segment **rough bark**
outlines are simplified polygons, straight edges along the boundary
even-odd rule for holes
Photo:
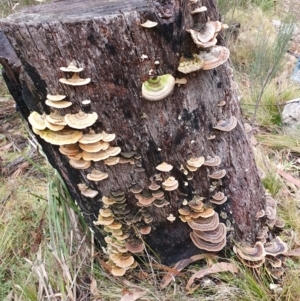
[[[65,156],[59,153],[57,146],[51,145],[37,137],[51,164],[59,171],[90,226],[95,232],[96,237],[101,243],[103,235],[99,227],[93,225],[102,206],[101,197],[119,189],[125,192],[132,211],[137,211],[135,196],[127,190],[136,181],[146,189],[150,183],[149,178],[157,173],[155,166],[165,161],[175,166],[170,174],[179,180],[179,189],[164,193],[171,206],[160,208],[154,206],[149,209],[154,217],[151,233],[143,238],[164,263],[171,263],[199,252],[189,238],[190,228],[178,219],[172,223],[165,219],[171,213],[178,218],[178,211],[184,199],[190,200],[195,193],[208,200],[211,196],[208,174],[217,168],[201,167],[189,181],[180,168],[191,156],[220,156],[222,161],[220,168],[225,169],[227,173],[219,189],[227,195],[228,201],[214,210],[226,213],[227,217],[224,221],[228,227],[229,236],[237,240],[253,242],[262,222],[255,219],[255,214],[264,207],[263,192],[250,145],[243,128],[243,122],[236,94],[230,90],[230,82],[226,70],[228,62],[212,70],[195,72],[187,75],[188,84],[176,87],[172,95],[161,101],[151,102],[141,98],[141,85],[148,77],[149,69],[156,69],[154,61],[159,60],[158,74],[170,73],[177,77],[183,77],[177,69],[180,56],[191,56],[196,49],[185,29],[194,27],[196,23],[205,23],[207,16],[212,20],[218,19],[215,1],[203,0],[201,4],[207,6],[208,11],[193,18],[190,14],[190,1],[145,1],[139,0],[123,1],[61,0],[46,5],[31,7],[0,21],[1,37],[0,62],[3,66],[8,87],[21,109],[23,115],[26,119],[30,111],[50,113],[50,109],[45,103],[46,93],[67,95],[73,104],[70,108],[62,110],[62,113],[77,113],[81,108],[81,100],[91,99],[91,111],[98,113],[98,121],[91,127],[97,132],[104,130],[117,135],[114,144],[120,146],[123,151],[135,150],[141,157],[141,162],[145,172],[135,172],[134,165],[127,164],[108,166],[96,161],[93,166],[109,173],[109,179],[97,184],[88,181],[86,175],[90,170],[79,171],[71,168]],[[58,69],[73,60],[86,69],[80,75],[92,78],[92,82],[86,86],[74,87],[63,85],[58,80],[66,75]],[[232,132],[221,132],[212,128],[219,120],[226,119],[233,115],[237,117],[238,125]],[[90,199],[83,197],[77,187],[77,183],[85,183],[100,192],[96,198]],[[158,26],[152,29],[144,29],[139,25],[147,19],[158,21]],[[226,101],[225,107],[217,107],[217,103],[222,100]],[[209,135],[216,135],[216,139],[208,140]],[[142,54],[150,58],[142,61]],[[219,44],[224,42],[218,37]]]

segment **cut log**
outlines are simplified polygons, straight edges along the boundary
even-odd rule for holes
[[[195,246],[190,238],[191,228],[180,220],[178,211],[186,200],[190,201],[196,196],[204,198],[204,203],[211,207],[210,199],[215,192],[222,191],[228,199],[223,205],[214,205],[221,221],[225,223],[230,237],[247,242],[253,243],[263,221],[255,219],[256,213],[264,208],[263,191],[254,160],[251,146],[244,132],[243,122],[236,93],[231,88],[227,62],[212,70],[202,70],[187,74],[176,71],[181,57],[190,58],[199,51],[187,30],[204,25],[208,17],[212,20],[219,20],[215,1],[203,0],[202,4],[207,7],[207,12],[191,15],[190,11],[196,7],[188,1],[128,1],[63,0],[28,8],[0,21],[1,37],[0,62],[4,68],[6,83],[26,120],[31,111],[48,114],[54,110],[45,104],[46,94],[64,94],[73,105],[59,112],[77,114],[81,109],[88,113],[95,112],[99,115],[96,123],[90,127],[97,133],[103,132],[113,133],[117,136],[109,145],[121,147],[122,152],[136,152],[130,163],[107,166],[101,161],[91,163],[91,167],[85,170],[78,170],[71,167],[66,156],[59,152],[59,147],[48,143],[37,137],[51,164],[58,170],[78,204],[88,224],[93,230],[98,241],[103,245],[104,233],[102,227],[94,225],[99,209],[103,207],[102,196],[111,196],[112,192],[121,191],[125,193],[127,205],[132,215],[138,214],[137,199],[129,188],[138,183],[146,194],[151,192],[148,187],[155,176],[160,173],[163,181],[155,181],[159,185],[170,176],[179,181],[179,187],[173,191],[162,190],[169,205],[162,207],[151,206],[144,209],[153,219],[151,233],[142,237],[151,250],[163,263],[170,264],[199,253],[199,249]],[[149,101],[141,96],[142,84],[152,76],[170,73],[175,77],[188,79],[186,85],[176,85],[171,95],[160,101]],[[60,67],[66,66],[71,62],[85,69],[79,74],[83,78],[91,78],[91,82],[83,86],[71,86],[60,83],[58,79],[70,77],[70,74],[60,71]],[[221,157],[221,163],[218,167],[202,166],[194,172],[186,171],[187,159],[200,156]],[[231,119],[233,115],[237,120],[237,126],[229,132],[214,129],[218,121]],[[88,181],[87,176],[94,167],[108,174],[108,178],[99,182]],[[80,182],[99,192],[95,198],[84,197],[78,187]],[[171,172],[160,172],[155,167],[163,162],[173,165]],[[223,168],[227,174],[220,180],[214,180],[208,176]],[[157,22],[157,27],[145,28],[140,25],[148,19]],[[83,105],[83,100],[91,100],[90,108]],[[177,218],[172,222],[166,218],[171,214]],[[218,44],[223,44],[222,35],[218,35]],[[225,106],[217,105],[224,100]]]

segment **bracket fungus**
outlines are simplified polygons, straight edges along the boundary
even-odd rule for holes
[[[60,70],[64,72],[72,72],[77,73],[83,71],[84,68],[80,67],[78,67],[72,62],[71,61],[67,67],[60,67]]]
[[[87,152],[94,153],[94,152],[98,152],[102,150],[107,150],[109,147],[109,143],[102,141],[98,141],[98,142],[86,144],[84,143],[80,143],[79,141],[79,145],[81,149]]]
[[[177,69],[179,71],[185,74],[191,73],[192,72],[197,71],[203,68],[204,62],[198,55],[194,54],[192,59],[187,58],[183,57],[180,58],[179,65]]]
[[[103,137],[104,136],[100,133],[96,133],[92,130],[90,130],[89,133],[85,134],[80,138],[79,143],[86,144],[92,144],[100,141]]]
[[[162,75],[151,78],[143,83],[142,88],[142,96],[146,99],[152,101],[156,101],[161,100],[165,98],[170,95],[174,88],[175,84],[175,78],[170,74],[166,74]]]
[[[85,169],[89,168],[91,164],[91,162],[89,161],[84,160],[80,159],[80,160],[71,159],[70,158],[69,163],[73,168],[82,170]]]
[[[213,230],[209,231],[204,231],[194,230],[193,232],[196,236],[205,241],[207,241],[213,243],[219,243],[225,239],[226,239],[226,235],[227,231],[226,229],[226,225],[222,223],[219,223],[217,228]]]
[[[234,129],[237,125],[237,118],[235,116],[231,116],[230,118],[224,121],[224,120],[218,122],[216,126],[212,128],[222,131],[228,132]]]
[[[178,181],[173,177],[169,177],[167,180],[162,183],[162,187],[167,191],[172,191],[177,189],[179,185]]]
[[[93,198],[97,196],[99,192],[95,190],[93,190],[87,187],[88,186],[82,183],[81,183],[77,185],[82,195],[89,198]]]
[[[67,156],[74,155],[78,154],[80,151],[80,149],[77,144],[68,144],[66,145],[61,145],[59,148],[60,153],[61,153]]]
[[[191,29],[187,30],[191,35],[192,38],[195,44],[199,47],[204,48],[208,48],[216,45],[217,44],[217,40],[214,34],[214,27],[210,26],[212,28],[207,27],[208,29],[208,30],[203,32],[203,34],[195,30]]]
[[[49,106],[54,108],[61,109],[69,107],[72,105],[72,102],[61,100],[63,101],[53,101],[49,99],[46,99],[45,104]]]
[[[203,6],[199,7],[195,9],[192,11],[191,10],[191,14],[195,14],[207,11],[207,7],[206,6]]]
[[[217,193],[216,193],[212,196],[212,200],[210,200],[210,202],[215,204],[220,205],[224,204],[227,200],[227,197],[223,194],[225,193],[219,192]]]
[[[223,46],[213,46],[209,52],[201,51],[198,55],[198,56],[202,61],[203,59],[203,65],[202,69],[205,70],[209,70],[215,68],[219,66],[227,61],[230,55],[230,53],[229,49]]]
[[[141,23],[141,25],[142,27],[147,28],[152,28],[156,26],[157,26],[158,23],[150,20],[145,21],[147,22]]]
[[[186,166],[189,171],[193,172],[197,171],[198,168],[202,166],[205,160],[205,158],[203,157],[191,157],[188,161],[187,159],[187,164]]]
[[[202,239],[195,234],[195,232],[191,232],[190,235],[191,238],[194,244],[200,249],[205,250],[211,252],[217,252],[221,250],[225,247],[226,243],[226,234],[225,232],[225,237],[219,242],[210,241],[206,241]]]
[[[62,130],[65,126],[66,125],[59,124],[55,124],[50,122],[46,119],[45,118],[45,123],[47,128],[53,131],[57,131]]]
[[[51,95],[53,94],[47,94],[46,98],[47,96],[47,100],[48,99],[55,102],[56,101],[60,101],[66,98],[66,95],[61,95],[57,94]]]
[[[84,78],[86,79],[81,78],[76,74],[78,73],[74,73],[72,77],[68,79],[64,78],[60,78],[59,81],[59,82],[67,85],[76,86],[80,86],[85,85],[91,82],[91,78]]]
[[[87,174],[87,179],[91,181],[95,181],[96,182],[101,181],[108,178],[108,173],[105,173],[99,170],[93,169],[91,173]]]
[[[40,137],[46,141],[47,142],[54,145],[62,145],[73,144],[77,142],[82,136],[82,132],[77,130],[69,129],[64,129],[55,132],[47,129],[40,132]]]
[[[176,217],[172,215],[174,214],[169,214],[169,216],[167,218],[168,221],[173,222],[176,220]]]
[[[64,119],[64,115],[61,115],[59,111],[57,110],[53,111],[55,112],[50,113],[50,115],[46,115],[46,118],[45,119],[49,122],[56,125],[63,125],[63,126],[67,125],[67,124]]]
[[[65,116],[65,120],[68,125],[73,128],[78,129],[83,129],[88,127],[94,124],[98,118],[98,114],[95,112],[89,114],[82,112],[84,111],[79,111],[78,113],[74,114],[66,114]]]
[[[172,170],[173,168],[173,166],[165,162],[162,163],[157,166],[156,167],[157,170],[164,172],[168,172]]]
[[[40,115],[38,112],[34,111],[32,112],[31,112],[28,118],[29,123],[31,124],[34,129],[41,130],[45,130],[46,128],[45,119],[46,115]]]
[[[185,78],[176,78],[175,80],[175,84],[182,85],[186,84],[187,83],[187,79]]]
[[[234,251],[237,255],[240,258],[249,261],[259,262],[260,261],[265,259],[266,253],[263,245],[262,242],[256,242],[254,246],[254,247],[247,246],[235,247],[234,246]]]
[[[206,231],[210,231],[214,230],[218,227],[219,223],[219,215],[215,212],[213,215],[207,218],[200,217],[196,219],[192,219],[189,221],[187,221],[188,224],[190,228],[194,229],[192,230]]]
[[[226,170],[224,169],[216,171],[211,174],[208,175],[209,178],[215,179],[219,179],[223,178],[226,174]]]
[[[267,242],[264,246],[264,249],[267,255],[277,256],[277,255],[281,254],[285,254],[288,250],[288,248],[287,244],[283,242],[279,236],[276,236],[273,240],[268,243]]]
[[[206,166],[215,167],[220,165],[221,163],[221,158],[218,156],[213,157],[213,158],[209,156],[208,156],[206,160],[204,161],[203,165]]]

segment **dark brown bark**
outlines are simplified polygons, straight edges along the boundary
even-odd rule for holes
[[[92,101],[91,110],[99,114],[98,122],[91,127],[98,132],[104,130],[117,135],[114,144],[120,146],[123,151],[137,150],[145,172],[139,173],[134,171],[134,165],[127,164],[108,167],[101,162],[93,163],[93,167],[97,167],[109,173],[109,179],[98,184],[90,182],[86,179],[87,170],[79,171],[71,168],[65,157],[58,152],[58,146],[53,146],[38,138],[51,164],[60,172],[72,195],[79,205],[88,223],[94,230],[99,241],[103,237],[98,227],[92,226],[102,205],[100,197],[118,189],[124,190],[132,211],[137,211],[136,200],[128,188],[136,181],[146,188],[150,183],[148,178],[157,173],[155,166],[165,161],[175,166],[170,174],[179,180],[179,187],[176,191],[164,193],[171,206],[159,208],[153,206],[150,210],[154,218],[151,233],[144,239],[164,263],[171,263],[199,252],[189,238],[190,228],[178,219],[173,224],[165,219],[171,213],[178,218],[178,209],[185,198],[190,201],[195,193],[209,199],[212,193],[208,191],[212,181],[207,176],[215,168],[201,167],[189,181],[180,169],[191,156],[220,156],[222,161],[220,168],[226,169],[227,173],[219,188],[228,196],[228,201],[215,209],[218,213],[225,212],[228,217],[224,221],[230,230],[228,236],[253,243],[262,223],[255,219],[255,214],[264,207],[263,192],[250,145],[244,132],[242,118],[236,94],[230,90],[230,82],[226,70],[228,62],[213,70],[194,72],[186,76],[188,83],[175,89],[172,95],[161,101],[151,102],[141,98],[141,85],[148,77],[149,68],[155,69],[154,61],[159,60],[158,74],[170,73],[178,77],[184,77],[177,70],[180,55],[190,56],[196,49],[185,29],[194,28],[196,22],[204,23],[207,17],[217,21],[218,15],[214,1],[203,0],[202,4],[208,7],[207,13],[191,18],[189,1],[111,1],[73,0],[61,0],[50,4],[28,8],[0,22],[0,28],[4,34],[0,37],[5,43],[0,49],[0,62],[4,66],[6,82],[26,119],[31,111],[51,113],[45,104],[46,94],[66,94],[74,104],[61,113],[76,113],[81,109],[81,100],[88,99]],[[58,69],[72,60],[85,67],[81,77],[92,77],[92,83],[82,87],[70,87],[59,83],[58,79],[66,75]],[[232,132],[222,132],[212,129],[218,120],[226,119],[233,115],[238,119],[238,125]],[[82,197],[76,185],[82,181],[101,193],[93,200]],[[158,26],[152,29],[144,29],[139,25],[147,19],[158,21]],[[226,99],[226,106],[219,108],[216,103]],[[141,60],[142,54],[147,55],[149,60]],[[217,135],[214,140],[206,139],[211,135]]]

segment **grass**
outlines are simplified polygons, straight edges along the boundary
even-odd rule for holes
[[[0,284],[0,300],[4,300],[11,293],[16,300],[25,301],[41,300],[46,297],[52,300],[100,300],[119,301],[123,294],[138,288],[148,292],[143,300],[220,300],[241,301],[300,300],[299,280],[300,272],[299,260],[288,258],[287,263],[286,275],[280,284],[282,290],[279,294],[270,290],[270,284],[274,282],[263,268],[254,271],[244,266],[236,260],[233,254],[225,256],[239,266],[240,272],[237,276],[227,273],[217,274],[195,283],[200,286],[187,298],[184,287],[189,276],[204,266],[201,262],[184,269],[182,277],[176,277],[169,287],[161,291],[157,285],[166,272],[141,265],[125,279],[115,279],[102,267],[103,254],[98,253],[94,254],[94,248],[81,215],[73,204],[65,186],[54,171],[50,170],[44,162],[41,167],[29,159],[31,173],[26,172],[16,179],[0,177]],[[245,117],[251,120],[255,114],[255,133],[260,145],[255,149],[257,164],[267,173],[262,185],[279,201],[278,211],[281,218],[285,220],[287,226],[280,235],[293,247],[297,247],[296,242],[300,240],[299,200],[299,189],[278,176],[276,170],[277,166],[295,177],[299,176],[300,165],[297,161],[300,151],[299,138],[300,132],[288,133],[282,128],[281,113],[283,105],[287,100],[299,96],[299,87],[288,82],[291,64],[283,68],[285,45],[291,32],[282,28],[277,39],[277,34],[270,21],[270,16],[275,2],[266,0],[259,1],[241,0],[229,1],[219,0],[219,7],[226,13],[225,21],[242,23],[240,33],[236,42],[227,37],[236,71],[235,76],[242,94],[242,107]],[[27,147],[20,152],[14,149],[1,155],[5,165],[27,152]],[[12,1],[0,1],[1,14],[12,13]],[[6,96],[8,92],[0,79],[0,96]],[[96,279],[97,289],[91,290],[90,283],[92,279]],[[269,41],[259,35],[263,30],[268,33]],[[27,0],[20,3],[16,8],[35,2]],[[0,138],[1,147],[9,142]],[[263,51],[264,44],[268,44],[268,51]],[[21,132],[25,135],[25,128],[20,128]],[[13,120],[5,119],[5,124]],[[292,25],[287,22],[289,31]],[[35,180],[39,175],[39,183]],[[253,4],[259,5],[258,9]]]

